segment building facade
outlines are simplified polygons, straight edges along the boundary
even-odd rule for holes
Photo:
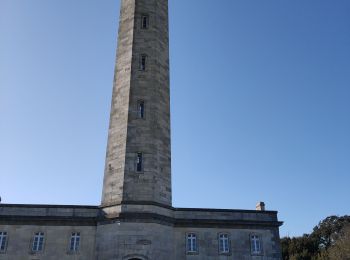
[[[104,178],[101,206],[25,205],[0,204],[0,260],[48,260],[55,259],[108,260],[113,259],[128,260],[235,259],[262,259],[271,260],[281,259],[281,252],[279,240],[279,227],[282,223],[277,220],[277,211],[266,211],[263,203],[259,203],[256,210],[196,209],[172,207],[171,176],[169,56],[168,0],[122,0],[119,29],[117,54]]]

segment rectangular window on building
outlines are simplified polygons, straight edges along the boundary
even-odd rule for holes
[[[138,172],[142,172],[143,170],[143,154],[141,153],[137,153],[136,167],[136,171]]]
[[[145,71],[146,70],[147,60],[147,55],[143,54],[141,54],[140,57],[140,69],[141,71]]]
[[[142,15],[141,18],[141,28],[144,29],[148,29],[149,27],[149,16],[147,15]]]
[[[7,236],[8,238],[7,232],[0,232],[0,253],[4,253],[6,251],[7,241]]]
[[[219,234],[219,252],[222,254],[226,254],[230,252],[230,242],[229,235],[227,234]]]
[[[144,119],[145,111],[145,105],[144,101],[140,100],[139,99],[137,106],[137,108],[138,118],[143,119]]]
[[[32,251],[34,252],[38,252],[43,251],[44,241],[44,233],[42,232],[38,232],[36,233],[35,234],[33,240],[32,247]]]
[[[69,248],[71,252],[77,252],[79,251],[80,243],[80,233],[78,232],[73,232],[71,235],[70,243],[70,247]]]
[[[251,253],[254,254],[261,254],[262,251],[261,240],[260,236],[256,235],[252,235],[250,236],[251,248]]]
[[[197,238],[196,234],[192,233],[188,233],[190,234],[187,234],[187,243],[186,241],[187,247],[187,253],[197,253],[198,248],[197,245]]]

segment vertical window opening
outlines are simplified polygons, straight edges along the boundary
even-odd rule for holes
[[[142,172],[143,168],[143,154],[141,153],[137,153],[137,156],[136,169],[137,172]]]
[[[35,233],[32,246],[32,251],[34,252],[38,252],[43,250],[44,238],[44,233],[40,232],[36,233]]]
[[[138,117],[139,118],[144,119],[145,113],[145,105],[144,101],[138,101],[137,109]]]
[[[79,250],[80,244],[80,234],[81,233],[76,232],[72,233],[70,241],[70,251],[73,252],[77,252]]]
[[[252,235],[251,238],[251,249],[253,254],[260,254],[261,252],[261,240],[259,236],[257,235]]]
[[[5,252],[6,248],[7,240],[7,232],[0,232],[0,252]]]
[[[219,252],[222,253],[229,253],[229,235],[227,234],[220,234],[219,237]]]
[[[148,29],[149,27],[149,16],[147,15],[142,15],[141,20],[141,28],[144,29]]]
[[[145,71],[146,70],[147,56],[148,55],[142,54],[140,57],[140,69],[141,71]]]
[[[187,252],[190,253],[196,253],[197,251],[197,238],[196,234],[192,233],[191,233],[187,235]]]

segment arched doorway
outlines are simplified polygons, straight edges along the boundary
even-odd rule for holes
[[[138,254],[128,254],[130,255],[125,255],[127,256],[123,257],[123,260],[149,260],[149,258],[147,256]]]

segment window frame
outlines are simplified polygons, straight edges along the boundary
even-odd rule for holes
[[[254,233],[250,234],[249,238],[251,251],[251,255],[263,255],[263,249],[262,240],[262,236],[259,234]],[[259,241],[259,251],[256,251],[256,241]],[[254,245],[253,242],[253,237],[258,239],[254,239]]]
[[[199,253],[198,236],[195,232],[190,232],[186,233],[186,254],[189,255],[194,255]],[[192,242],[193,240],[194,242],[195,243],[191,242],[191,248],[189,248],[189,242],[190,238]],[[193,249],[192,246],[194,245],[194,249],[195,250],[190,250],[188,249]],[[191,235],[191,238],[190,237]]]
[[[39,231],[37,232],[35,232],[32,238],[30,250],[33,254],[39,254],[43,252],[45,248],[45,232]],[[40,238],[42,238],[42,240],[41,249],[40,247]],[[36,242],[36,237],[38,237],[38,241]],[[37,242],[37,245],[35,249],[35,244],[36,244]]]
[[[140,28],[143,30],[148,30],[150,26],[150,16],[147,14],[141,14]],[[144,19],[146,19],[146,26],[144,26]]]
[[[144,153],[142,152],[138,152],[136,153],[135,168],[135,172],[138,173],[143,173],[144,171]],[[139,163],[139,158],[141,158],[141,166],[140,171],[138,165]],[[141,157],[138,156],[141,155]]]
[[[5,254],[7,249],[8,239],[9,235],[7,231],[0,231],[0,254]]]
[[[221,232],[223,233],[218,233],[218,251],[220,255],[230,255],[231,253],[231,241],[230,234],[225,232]],[[227,240],[227,251],[222,251],[221,248],[221,240],[222,242],[221,236],[226,236],[226,240],[224,237],[223,241]],[[223,244],[223,249],[226,249],[224,248],[225,244]]]
[[[146,70],[147,72],[148,56],[148,55],[144,53],[143,53],[139,55],[139,71],[145,72]]]
[[[70,236],[68,242],[68,250],[69,254],[78,254],[80,252],[81,244],[81,232],[79,231],[72,231],[70,234]],[[74,247],[72,250],[72,239],[74,239]],[[78,239],[78,247],[76,247],[77,243],[77,237]],[[74,235],[76,236],[73,236]]]
[[[136,110],[137,114],[137,118],[140,119],[145,119],[145,103],[146,103],[145,101],[140,99],[140,100],[137,101],[137,108]],[[140,108],[141,104],[143,106],[142,111]]]

